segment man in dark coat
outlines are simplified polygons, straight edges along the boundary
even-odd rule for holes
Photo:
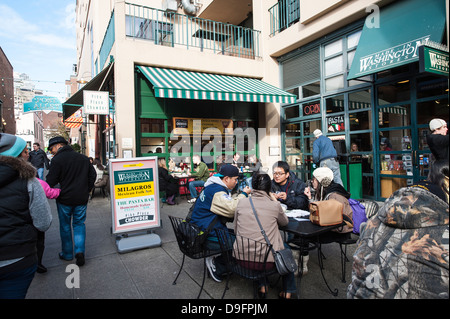
[[[75,152],[63,137],[58,136],[50,139],[48,148],[54,156],[46,180],[51,188],[60,183],[61,191],[59,196],[56,200],[60,225],[60,233],[62,244],[62,252],[60,252],[59,257],[64,260],[72,260],[75,253],[76,263],[79,267],[85,264],[85,226],[86,212],[89,195],[94,185],[96,177],[96,173],[93,166],[85,155]],[[72,227],[73,229],[73,242],[72,239]]]
[[[443,159],[448,161],[449,157],[449,138],[447,124],[444,120],[440,119],[434,119],[430,121],[429,126],[432,133],[427,135],[426,139],[430,149],[435,159],[435,160],[439,160]]]
[[[287,205],[287,210],[296,209],[309,210],[309,201],[307,197],[304,192],[306,187],[306,185],[301,179],[297,178],[295,174],[289,171],[289,166],[287,162],[279,161],[274,164],[273,169],[272,191],[277,199],[283,204]]]
[[[40,148],[40,144],[38,143],[33,143],[33,150],[29,152],[29,160],[33,166],[37,169],[37,177],[41,179],[42,181],[44,178],[44,164],[47,171],[49,168],[49,161],[47,156],[45,152]]]

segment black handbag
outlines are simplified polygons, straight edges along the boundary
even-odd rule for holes
[[[294,273],[297,268],[297,265],[293,256],[291,249],[284,249],[276,251],[273,248],[260,222],[253,204],[251,197],[249,197],[250,202],[252,209],[262,233],[263,236],[268,245],[269,245],[274,257],[274,261],[278,272],[282,276],[290,273]]]

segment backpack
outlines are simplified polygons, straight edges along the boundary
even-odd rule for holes
[[[359,236],[359,231],[361,223],[366,222],[367,218],[365,212],[365,207],[358,201],[354,199],[350,198],[348,200],[353,212],[353,233],[358,234]]]

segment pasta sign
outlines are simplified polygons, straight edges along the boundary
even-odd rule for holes
[[[157,163],[157,157],[150,157],[143,159],[123,159],[111,160],[110,169],[110,176],[112,176],[111,194],[112,194],[113,228],[113,233],[126,232],[156,227],[160,227],[158,176]]]

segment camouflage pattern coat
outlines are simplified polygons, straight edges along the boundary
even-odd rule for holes
[[[449,250],[448,246],[449,226],[449,205],[428,191],[417,187],[400,188],[391,196],[380,209],[377,215],[369,221],[361,234],[354,256],[352,275],[352,281],[347,290],[347,298],[392,298],[407,299],[430,298],[449,298]]]

